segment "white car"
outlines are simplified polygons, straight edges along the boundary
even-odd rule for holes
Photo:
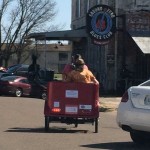
[[[128,89],[124,94],[118,107],[117,112],[117,122],[118,126],[122,128],[125,132],[126,131],[130,132],[131,140],[132,138],[133,142],[140,144],[150,141],[150,80],[147,81],[137,86],[133,86]]]

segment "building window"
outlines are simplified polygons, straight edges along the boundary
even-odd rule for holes
[[[65,53],[62,52],[60,53],[59,54],[59,61],[67,61],[68,59],[68,53],[63,52]]]
[[[76,0],[76,18],[79,18],[81,15],[81,1],[80,0]]]

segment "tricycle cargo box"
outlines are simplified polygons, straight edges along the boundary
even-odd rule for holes
[[[48,96],[46,102],[45,100],[44,114],[46,119],[47,119],[48,116],[48,120],[45,120],[46,121],[51,122],[55,120],[56,122],[56,120],[61,122],[62,118],[65,123],[64,118],[67,118],[66,123],[67,123],[68,118],[73,122],[69,122],[77,124],[81,122],[85,122],[83,120],[91,121],[93,122],[99,118],[99,109],[97,103],[98,105],[99,97],[99,86],[95,84],[89,83],[91,84],[83,83],[69,83],[58,81],[48,82]],[[74,121],[75,119],[76,121],[75,123]]]

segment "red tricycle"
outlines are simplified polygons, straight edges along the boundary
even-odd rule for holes
[[[44,112],[45,118],[45,132],[49,131],[49,123],[56,122],[64,123],[69,124],[74,124],[76,128],[79,124],[90,123],[95,125],[95,133],[98,133],[98,129],[99,109],[98,105],[99,97],[99,85],[98,85],[91,83],[78,83],[57,81],[53,81],[48,83],[47,100],[45,100]]]

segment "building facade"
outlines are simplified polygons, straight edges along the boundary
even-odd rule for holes
[[[150,0],[125,0],[127,1],[121,0],[72,0],[72,19],[71,26],[72,30],[77,30],[82,29],[86,30],[88,25],[86,21],[86,15],[90,8],[97,5],[107,5],[111,7],[116,14],[116,33],[111,39],[108,44],[102,45],[97,45],[93,44],[89,36],[83,38],[79,41],[73,41],[73,53],[80,53],[83,57],[88,66],[92,71],[100,82],[100,90],[105,93],[121,93],[125,91],[128,87],[132,85],[136,85],[146,80],[150,77],[150,73],[149,69],[150,65],[150,48],[148,44],[150,41]]]
[[[61,73],[65,65],[69,62],[71,62],[71,60],[72,46],[69,44],[62,44],[64,43],[58,44],[60,43],[52,44],[44,44],[40,42],[35,43],[37,44],[31,45],[26,49],[21,58],[20,64],[26,64],[30,65],[32,62],[32,56],[33,54],[37,56],[37,62],[40,66],[41,70],[42,69],[54,70],[56,74],[57,73]],[[17,58],[16,54],[12,55],[9,61],[8,66],[10,66],[16,64],[17,64]]]
[[[71,55],[72,49],[71,45],[65,44],[62,45],[58,44],[45,44],[47,45],[41,44],[43,45],[39,44],[41,45],[37,45],[37,53],[38,54],[34,53],[38,56],[37,63],[40,64],[41,68],[45,68],[49,70],[54,70],[56,74],[57,73],[61,73],[62,72],[65,65],[69,62],[71,62]]]

